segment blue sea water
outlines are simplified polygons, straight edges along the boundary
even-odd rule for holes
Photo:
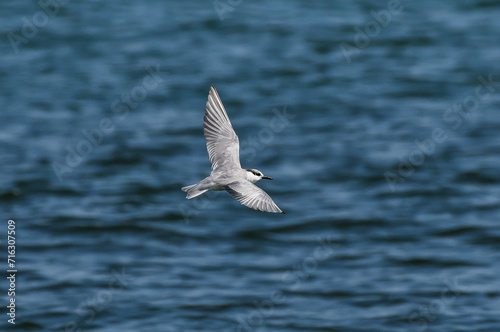
[[[0,330],[30,331],[500,331],[500,141],[497,134],[500,128],[500,2],[491,0],[289,1],[42,1],[1,1],[0,111],[0,221],[2,269]],[[240,140],[242,167],[259,169],[275,180],[258,183],[288,215],[267,214],[245,208],[223,191],[187,201],[181,187],[199,181],[211,172],[203,134],[203,114],[210,84],[216,85]],[[15,327],[9,322],[7,266],[8,222],[15,220],[16,264]]]

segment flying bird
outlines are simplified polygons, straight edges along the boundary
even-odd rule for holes
[[[204,135],[207,141],[207,148],[210,160],[212,164],[212,171],[210,175],[198,183],[188,186],[182,188],[182,191],[187,192],[187,199],[191,199],[200,195],[209,190],[225,190],[232,196],[242,204],[250,208],[261,211],[275,213],[281,213],[285,214],[274,202],[266,192],[254,184],[261,179],[272,180],[272,178],[264,175],[258,169],[242,169],[239,157],[239,141],[216,89],[212,84],[208,97],[205,110],[204,121]]]

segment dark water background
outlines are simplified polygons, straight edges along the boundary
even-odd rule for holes
[[[492,0],[401,1],[401,8],[385,1],[221,1],[222,21],[212,1],[70,1],[55,2],[44,11],[35,1],[1,1],[0,8],[1,57],[0,62],[0,180],[2,276],[7,269],[7,221],[14,218],[17,232],[16,327],[7,324],[8,282],[2,277],[2,331],[500,331],[500,113],[500,86],[486,81],[500,82],[500,2]],[[201,180],[210,170],[202,128],[204,106],[211,83],[217,87],[241,142],[243,167],[259,169],[276,180],[260,184],[289,215],[268,214],[246,209],[224,192],[187,202],[179,187]]]

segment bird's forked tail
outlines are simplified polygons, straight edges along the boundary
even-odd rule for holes
[[[197,184],[195,184],[181,188],[182,191],[187,192],[187,194],[186,198],[189,199],[196,197],[208,191],[208,189],[200,189],[199,187],[199,183]]]

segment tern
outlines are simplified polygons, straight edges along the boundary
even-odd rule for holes
[[[272,180],[272,178],[264,175],[258,169],[242,169],[239,156],[239,140],[232,126],[226,111],[215,87],[212,85],[210,89],[206,105],[204,119],[204,135],[207,141],[207,148],[210,160],[212,164],[212,171],[210,175],[196,184],[180,188],[187,193],[186,199],[191,199],[200,195],[210,190],[218,191],[225,190],[234,198],[247,207],[260,211],[285,214],[274,202],[266,192],[254,184],[261,179]]]

